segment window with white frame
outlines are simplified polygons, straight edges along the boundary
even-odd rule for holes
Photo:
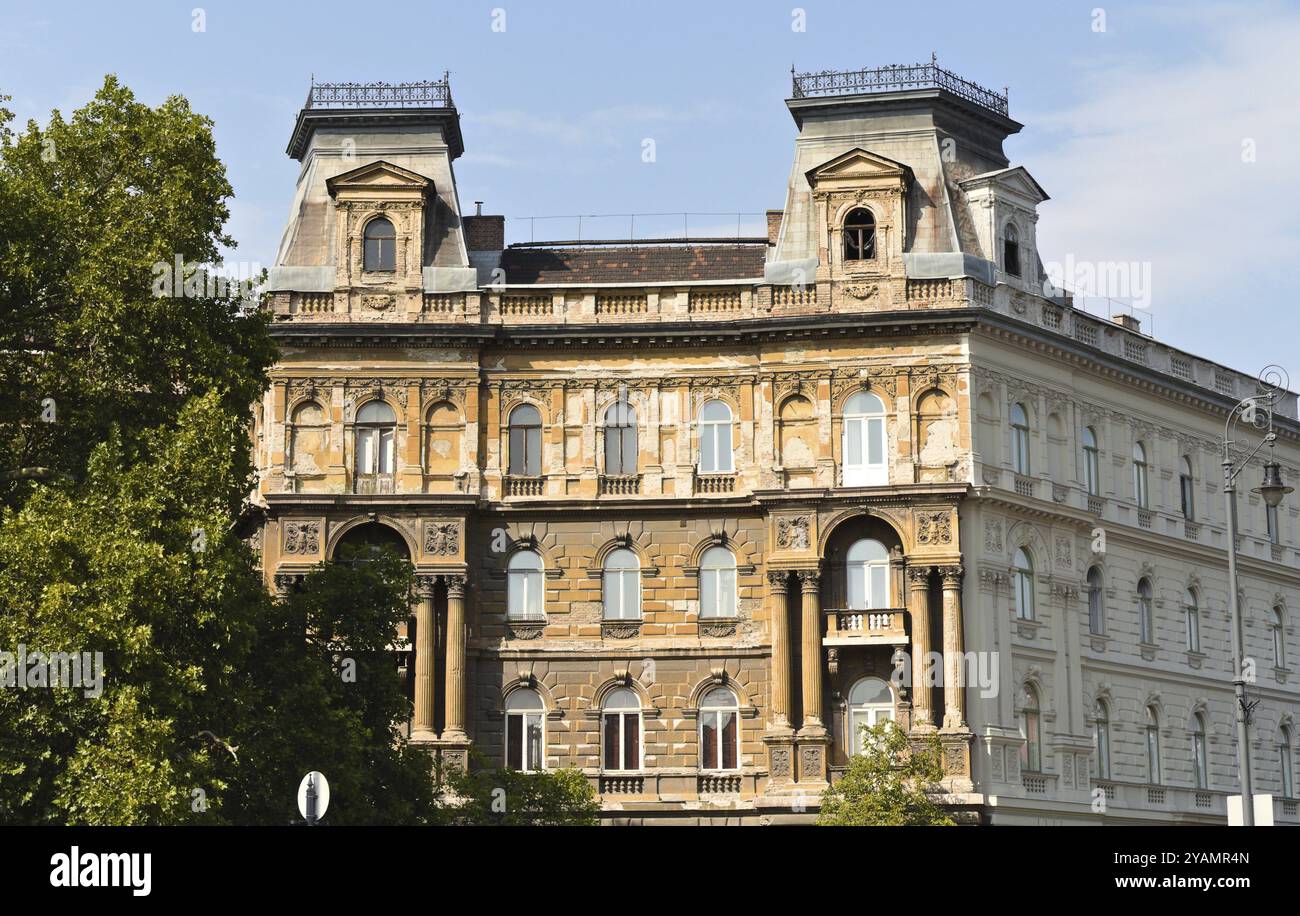
[[[636,620],[641,618],[641,597],[640,588],[641,572],[638,556],[631,549],[621,548],[613,551],[606,557],[603,572],[603,594],[604,616],[606,620]]]
[[[860,391],[848,398],[844,406],[842,434],[842,477],[844,486],[870,486],[887,484],[888,478],[885,451],[885,405],[875,393]]]
[[[1098,444],[1096,434],[1092,427],[1085,427],[1083,431],[1083,447],[1084,483],[1086,491],[1089,495],[1096,496],[1100,495],[1100,465]]]
[[[884,544],[873,539],[861,539],[851,545],[846,556],[847,588],[848,608],[857,610],[890,608],[889,553]]]
[[[1182,466],[1179,479],[1182,514],[1187,521],[1194,521],[1195,516],[1194,499],[1194,477],[1192,471],[1192,466],[1189,458],[1184,456],[1182,460]]]
[[[534,404],[520,404],[511,411],[508,424],[509,446],[509,474],[517,476],[541,476],[541,413]]]
[[[539,694],[533,689],[517,689],[507,697],[505,713],[505,757],[507,765],[510,769],[526,772],[538,772],[545,768],[544,730],[545,712],[544,704]]]
[[[1029,475],[1031,471],[1028,416],[1025,407],[1019,403],[1014,403],[1011,408],[1011,418],[1012,454],[1013,470],[1019,475]]]
[[[843,228],[844,250],[844,261],[870,260],[876,257],[876,225],[874,217],[870,210],[860,207],[851,210],[845,219]]]
[[[635,411],[627,402],[620,400],[610,406],[606,413],[604,433],[605,439],[605,474],[613,476],[628,476],[638,474],[637,416]]]
[[[699,416],[699,471],[706,474],[717,473],[730,473],[734,471],[732,439],[732,413],[730,408],[725,402],[715,399],[706,402],[701,406]]]
[[[717,687],[708,691],[702,699],[699,711],[701,769],[707,771],[734,770],[738,768],[739,706],[735,695],[729,688]]]
[[[1013,593],[1017,618],[1023,620],[1034,620],[1036,616],[1034,593],[1034,573],[1032,557],[1026,549],[1018,548],[1015,553],[1011,573]]]
[[[1201,648],[1200,635],[1200,621],[1198,596],[1194,589],[1185,589],[1184,604],[1187,644],[1187,649],[1192,652],[1200,652]]]
[[[1097,760],[1097,773],[1099,779],[1107,779],[1111,778],[1110,763],[1110,728],[1109,711],[1106,702],[1099,699],[1096,704],[1094,728],[1094,743]]]
[[[602,766],[606,772],[638,771],[641,767],[642,714],[640,700],[631,688],[621,687],[610,691],[604,702],[602,712],[603,744]]]
[[[1208,776],[1206,734],[1206,726],[1203,714],[1199,712],[1193,715],[1192,728],[1192,744],[1195,787],[1199,789],[1204,789],[1208,787]]]
[[[1030,772],[1042,772],[1042,750],[1040,724],[1040,710],[1037,690],[1030,684],[1025,684],[1022,692],[1020,721],[1021,735],[1024,740],[1020,753],[1022,770]]]
[[[873,727],[884,721],[894,719],[894,696],[889,686],[882,678],[866,677],[857,681],[850,690],[847,704],[849,739],[847,743],[851,754],[857,755],[865,753],[867,740],[866,729]]]
[[[1281,794],[1283,798],[1291,799],[1295,797],[1292,749],[1292,734],[1289,726],[1283,725],[1279,730],[1279,743],[1278,750],[1280,774]]]
[[[1160,785],[1162,781],[1162,775],[1159,728],[1159,714],[1155,707],[1149,705],[1146,710],[1145,738],[1147,762],[1147,770],[1149,782],[1154,785]]]
[[[519,550],[510,557],[507,568],[507,609],[509,618],[520,620],[541,620],[544,616],[544,584],[543,563],[540,555],[532,551]]]
[[[1148,467],[1145,446],[1140,442],[1135,442],[1132,455],[1133,469],[1133,488],[1135,501],[1140,508],[1148,508],[1149,504],[1148,485]]]
[[[700,560],[700,618],[727,618],[737,616],[737,573],[735,559],[730,550],[721,546],[712,546],[705,551]]]
[[[1089,631],[1091,635],[1105,635],[1105,614],[1103,581],[1100,569],[1095,566],[1089,569],[1086,579],[1087,587]]]
[[[394,439],[397,416],[388,404],[380,400],[370,400],[357,411],[355,427],[355,442],[356,474],[363,475],[392,474],[394,465]]]
[[[1137,588],[1137,595],[1139,631],[1140,643],[1148,645],[1154,644],[1153,591],[1149,579],[1144,578],[1139,581]]]

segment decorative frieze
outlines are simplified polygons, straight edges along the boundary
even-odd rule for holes
[[[284,526],[284,540],[283,553],[287,555],[293,555],[316,556],[320,554],[321,535],[323,523],[317,519],[310,521],[285,521]]]

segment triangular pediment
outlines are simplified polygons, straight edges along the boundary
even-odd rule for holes
[[[854,148],[808,171],[806,177],[811,185],[830,180],[837,182],[891,178],[901,179],[905,183],[910,183],[912,179],[912,170],[906,165],[859,148]]]
[[[1050,199],[1046,192],[1023,166],[1016,166],[985,173],[963,180],[960,184],[963,189],[970,190],[987,185],[994,185],[1007,192],[1027,199],[1036,204]]]
[[[383,160],[377,160],[329,178],[326,183],[329,191],[333,196],[339,189],[368,190],[390,190],[399,189],[423,191],[431,186],[431,180],[410,170]]]

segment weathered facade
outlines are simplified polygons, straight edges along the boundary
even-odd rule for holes
[[[1216,430],[1252,380],[1045,296],[1034,234],[1042,188],[1004,156],[1002,141],[1018,129],[1002,97],[927,66],[899,85],[897,71],[797,77],[789,107],[799,128],[784,209],[770,212],[768,239],[504,245],[504,217],[462,214],[452,166],[463,145],[447,82],[401,87],[314,86],[287,150],[303,169],[270,287],[282,357],[255,421],[267,583],[281,589],[347,541],[389,542],[416,565],[419,589],[402,655],[412,690],[411,738],[456,761],[472,746],[496,764],[584,770],[613,820],[689,819],[714,823],[807,820],[853,750],[857,727],[886,715],[942,740],[950,804],[990,821],[1223,820],[1225,794],[1236,787],[1222,508],[1216,505]],[[1270,539],[1259,504],[1242,509],[1249,651],[1260,658],[1255,729],[1257,791],[1278,794],[1278,820],[1296,820],[1289,776],[1297,686],[1286,659],[1300,657],[1289,608],[1300,606],[1296,507],[1284,505]],[[1294,395],[1282,402],[1277,457],[1289,478],[1300,464]],[[1189,643],[1185,595],[1199,600],[1198,638]],[[1182,459],[1189,461],[1194,510],[1180,501]]]

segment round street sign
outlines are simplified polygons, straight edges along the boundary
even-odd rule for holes
[[[303,778],[298,791],[298,804],[300,815],[310,823],[314,823],[323,817],[328,807],[330,798],[328,782],[323,774],[318,771],[311,771]]]

